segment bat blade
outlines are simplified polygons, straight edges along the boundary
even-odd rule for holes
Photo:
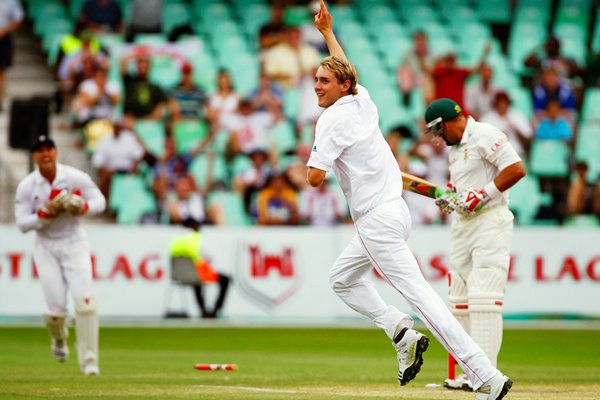
[[[421,195],[429,198],[436,199],[444,193],[438,186],[428,181],[410,174],[402,172],[403,187],[404,189]]]

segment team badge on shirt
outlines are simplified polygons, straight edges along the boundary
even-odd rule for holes
[[[313,147],[312,151],[315,152],[317,152],[317,149],[316,145],[314,146]]]
[[[468,158],[468,151],[466,148],[464,151],[464,160],[467,160]]]

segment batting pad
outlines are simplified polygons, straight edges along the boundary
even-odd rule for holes
[[[448,305],[452,313],[468,334],[470,331],[470,321],[468,305],[467,286],[466,284],[456,272],[449,271],[449,286]]]
[[[59,341],[66,341],[68,337],[67,315],[58,315],[60,316],[45,314],[44,317],[47,328],[51,337],[52,338]]]
[[[98,345],[99,329],[98,322],[96,300],[94,296],[76,299],[75,304],[76,315],[75,322],[76,320],[77,348],[80,367],[83,367],[88,364],[97,364],[98,360]]]
[[[494,366],[496,366],[498,354],[501,346],[503,325],[502,318],[503,299],[504,295],[506,280],[506,274],[499,270],[490,268],[478,268],[471,272],[467,282],[468,290],[468,298],[471,328],[470,334],[476,342],[484,351]]]

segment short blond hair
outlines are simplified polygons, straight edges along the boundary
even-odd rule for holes
[[[331,72],[337,79],[338,83],[342,83],[346,81],[350,81],[349,94],[356,95],[358,94],[357,86],[358,78],[358,74],[353,64],[347,60],[336,56],[328,56],[320,64],[320,66],[325,68]]]

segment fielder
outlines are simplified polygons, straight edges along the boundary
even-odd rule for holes
[[[47,306],[45,321],[51,337],[51,352],[58,361],[65,361],[69,355],[67,316],[67,289],[71,292],[74,302],[76,315],[75,324],[77,339],[77,349],[81,371],[87,375],[99,375],[98,358],[98,322],[95,298],[92,289],[92,268],[87,237],[80,223],[80,217],[86,214],[94,214],[102,212],[106,205],[105,199],[98,188],[87,174],[72,167],[57,163],[57,151],[54,141],[46,136],[39,136],[32,147],[32,157],[38,168],[23,179],[17,187],[15,211],[17,225],[22,232],[36,230],[34,256]]]
[[[463,116],[461,107],[451,99],[443,98],[432,102],[425,112],[425,119],[429,132],[442,139],[449,147],[450,186],[457,195],[448,194],[435,201],[439,207],[448,212],[457,211],[460,215],[452,221],[451,231],[449,307],[458,320],[484,351],[493,365],[497,366],[497,359],[502,340],[502,305],[508,273],[513,225],[513,216],[508,207],[508,189],[526,175],[524,165],[503,132],[489,124],[477,122],[472,118]],[[470,389],[472,381],[462,374],[455,379],[446,379],[444,386],[455,389]]]
[[[424,278],[415,259],[406,242],[411,229],[410,213],[402,197],[402,176],[398,165],[378,126],[378,112],[366,89],[358,84],[355,68],[347,59],[333,32],[332,18],[322,0],[319,11],[315,18],[315,24],[325,39],[331,56],[322,61],[315,77],[315,88],[319,106],[325,108],[317,123],[315,142],[308,162],[307,181],[313,187],[319,186],[325,179],[327,170],[332,168],[347,199],[358,232],[335,262],[330,272],[330,283],[334,291],[349,307],[368,317],[387,334],[397,352],[399,366],[398,381],[404,386],[417,375],[423,362],[422,354],[428,347],[429,339],[412,328],[414,323],[410,316],[385,303],[365,275],[374,267],[384,279],[410,302],[414,310],[447,350],[454,355],[478,390],[477,399],[496,400],[503,398],[513,383],[494,367],[481,349],[465,331]]]

